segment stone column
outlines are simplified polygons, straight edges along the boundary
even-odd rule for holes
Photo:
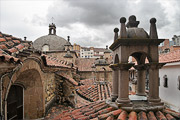
[[[149,94],[148,99],[149,103],[156,102],[156,103],[161,101],[161,99],[159,97],[159,69],[164,65],[166,64],[162,63],[150,63],[149,65],[148,63],[149,69]]]
[[[114,102],[115,102],[116,98],[117,100],[118,94],[118,68],[117,64],[112,64],[114,65],[110,65],[110,68],[113,70],[112,74],[113,72],[113,77],[112,86],[112,90],[111,101]]]
[[[130,103],[129,94],[129,72],[128,70],[135,64],[129,63],[120,63],[122,64],[118,64],[119,69],[118,74],[119,72],[118,81],[118,98],[116,102],[117,102],[118,106],[129,106],[128,102],[129,103]]]
[[[145,92],[145,87],[146,73],[146,68],[145,64],[141,64],[143,65],[138,65],[134,66],[134,68],[139,71],[136,72],[138,72],[137,81],[137,93],[136,94],[141,96],[145,96],[146,95]]]

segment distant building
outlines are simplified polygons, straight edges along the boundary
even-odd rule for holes
[[[159,46],[158,50],[159,48],[159,54],[162,54],[167,53],[171,51],[171,52],[176,50],[179,49],[180,49],[180,45],[178,44],[176,44],[180,42],[177,42],[178,41],[177,39],[176,42],[175,41],[174,39],[173,41],[169,41],[169,39],[165,39],[165,41],[161,44],[163,45]]]
[[[81,46],[75,43],[73,45],[73,51],[75,51],[78,56],[79,58],[80,56],[80,52]]]
[[[111,52],[112,54],[111,50],[108,49],[108,46],[105,47],[107,48],[100,48],[88,47],[90,48],[86,47],[81,47],[80,52],[80,57],[83,58],[100,58],[102,55],[104,58],[108,58],[108,59],[112,57],[112,56]]]
[[[180,46],[180,35],[178,36],[174,35],[172,39],[174,43],[174,45],[179,46]]]

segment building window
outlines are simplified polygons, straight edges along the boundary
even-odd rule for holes
[[[42,51],[49,51],[49,45],[45,44],[44,46],[43,44]]]
[[[178,90],[180,90],[180,76],[178,76]]]
[[[168,85],[168,80],[167,75],[164,75],[163,80],[164,78],[164,87],[166,87],[167,89]]]

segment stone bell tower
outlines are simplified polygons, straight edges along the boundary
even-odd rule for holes
[[[159,63],[158,46],[160,43],[164,41],[164,39],[158,39],[158,37],[156,27],[156,19],[154,18],[150,19],[150,34],[149,34],[142,28],[138,28],[139,21],[137,21],[135,15],[131,15],[128,22],[125,26],[126,20],[123,16],[120,20],[121,27],[120,30],[120,35],[118,36],[119,29],[117,28],[114,29],[115,34],[114,37],[114,41],[110,48],[113,52],[113,64],[109,66],[112,68],[113,72],[113,83],[111,101],[116,103],[119,107],[130,107],[134,108],[135,102],[129,98],[129,70],[132,66],[133,67],[137,70],[138,74],[137,87],[137,91],[136,95],[139,96],[143,96],[147,97],[147,101],[144,101],[146,107],[151,106],[152,109],[154,105],[156,105],[163,109],[163,103],[162,103],[160,98],[159,97],[159,69],[165,64]],[[148,68],[149,70],[149,92],[147,95],[145,92],[145,76],[146,72],[145,72]],[[128,60],[129,56],[133,56],[136,60],[137,62],[137,66],[132,63],[128,63]],[[148,58],[149,63],[145,63],[146,58],[147,60]]]
[[[49,35],[56,35],[56,26],[53,22],[52,24],[49,24]]]

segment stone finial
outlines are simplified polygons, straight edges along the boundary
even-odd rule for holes
[[[121,17],[120,20],[121,25],[120,34],[120,38],[127,38],[126,25],[125,27],[126,18],[125,17]]]
[[[106,51],[108,49],[108,45],[106,45]]]
[[[68,43],[70,40],[70,36],[67,36]]]
[[[151,18],[150,21],[150,38],[153,39],[158,39],[158,36],[156,26],[156,18]]]
[[[119,30],[120,29],[116,28],[114,30],[115,35],[114,33],[114,41],[118,38],[118,34]]]
[[[136,16],[132,15],[129,17],[129,20],[126,26],[127,28],[138,27],[138,26],[140,22],[138,21],[136,21]]]

